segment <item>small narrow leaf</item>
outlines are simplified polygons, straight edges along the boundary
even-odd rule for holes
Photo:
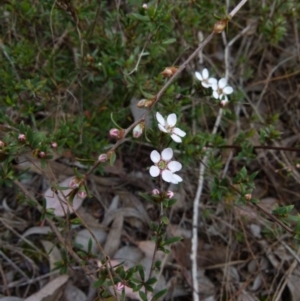
[[[110,165],[113,166],[115,162],[116,158],[116,156],[115,152],[113,152],[110,157]]]
[[[167,289],[164,289],[155,294],[151,300],[152,301],[154,301],[160,299],[167,291]]]
[[[174,43],[175,41],[176,43],[176,39],[175,38],[171,38],[169,39],[168,39],[162,42],[162,44],[166,44],[165,45]]]
[[[182,240],[182,237],[173,237],[171,238],[170,238],[165,241],[164,240],[164,245],[170,245],[171,244]]]
[[[136,13],[132,13],[130,16],[134,18],[132,19],[134,19],[146,22],[151,20],[150,19],[148,16],[141,15]]]

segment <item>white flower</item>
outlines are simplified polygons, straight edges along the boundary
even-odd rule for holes
[[[182,142],[182,139],[179,137],[183,137],[187,134],[185,132],[175,126],[177,121],[177,117],[175,113],[170,114],[166,119],[158,112],[156,114],[156,118],[158,122],[158,126],[161,131],[167,133],[168,133],[172,136],[171,137],[175,142],[180,143]]]
[[[208,88],[212,86],[212,85],[217,83],[217,80],[214,78],[209,78],[209,73],[207,69],[205,69],[207,68],[203,69],[202,73],[198,72],[195,72],[195,75],[198,80],[202,82],[201,83],[203,87]]]
[[[175,172],[179,171],[182,167],[181,163],[180,163],[176,161],[171,161],[171,160],[173,156],[173,151],[171,148],[167,148],[162,151],[161,155],[155,150],[151,151],[150,157],[154,165],[150,167],[150,168],[149,172],[152,177],[156,177],[160,175],[161,175],[163,180],[169,183],[177,184],[182,181],[181,177],[175,174]]]
[[[233,88],[231,86],[227,86],[227,81],[225,78],[221,78],[217,83],[212,84],[213,93],[213,97],[216,99],[218,99],[222,100],[222,98],[227,102],[228,100],[227,95],[231,94],[233,92]]]

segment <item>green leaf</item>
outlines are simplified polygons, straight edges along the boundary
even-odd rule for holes
[[[175,41],[176,43],[176,39],[175,38],[171,38],[169,39],[168,39],[162,42],[162,44],[166,44],[165,45],[174,43]]]
[[[139,195],[145,199],[150,202],[153,202],[152,196],[148,195],[150,194],[144,193],[139,193]]]
[[[147,16],[141,15],[142,14],[133,13],[129,16],[132,17],[134,19],[139,20],[145,22],[151,21],[149,20],[151,19]]]
[[[81,225],[82,222],[81,221],[78,217],[75,218],[70,220],[70,223],[73,225]]]
[[[271,212],[275,215],[281,217],[287,217],[287,216],[294,207],[294,205],[290,205],[286,206],[280,207],[279,206]]]
[[[177,201],[177,199],[173,199],[175,198],[171,199],[167,199],[163,201],[163,205],[165,208],[169,208],[173,206]]]
[[[173,237],[171,238],[170,238],[165,241],[164,240],[164,245],[170,245],[171,244],[182,240],[182,237]]]
[[[147,296],[143,291],[139,291],[139,295],[143,301],[147,301]]]
[[[110,165],[113,166],[115,162],[116,159],[116,155],[114,151],[110,156]]]
[[[155,294],[151,300],[152,301],[154,301],[160,299],[167,291],[167,289],[164,289]]]
[[[144,287],[145,285],[146,290],[153,293],[154,291],[153,287],[150,285],[145,284]]]
[[[93,283],[93,287],[96,288],[97,288],[104,284],[104,283],[106,279],[106,275],[102,275],[98,280]]]
[[[154,277],[151,278],[144,284],[151,285],[157,282],[157,279]]]
[[[141,87],[139,87],[140,91],[142,94],[144,98],[149,99],[154,99],[155,95],[148,93],[144,91],[143,90]]]
[[[146,280],[145,279],[144,267],[142,265],[138,265],[137,268],[142,281]]]
[[[161,222],[166,225],[170,224],[169,223],[169,221],[168,217],[164,216],[161,217]]]
[[[296,234],[300,234],[300,215],[296,216],[298,217],[298,219],[297,223],[295,227],[295,232]]]
[[[92,240],[93,239],[89,238],[88,243],[88,253],[91,253],[92,245]]]

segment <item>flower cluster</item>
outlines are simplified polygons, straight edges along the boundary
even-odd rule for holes
[[[170,148],[166,148],[160,154],[158,151],[154,150],[151,152],[150,157],[154,165],[150,167],[149,173],[153,177],[161,176],[163,180],[169,183],[177,184],[182,181],[182,178],[175,173],[182,168],[182,164],[177,161],[172,160],[173,156],[173,150]],[[177,122],[177,116],[173,113],[169,115],[165,118],[158,112],[156,114],[156,118],[158,122],[158,128],[163,132],[169,134],[172,139],[177,143],[181,143],[182,141],[181,137],[185,137],[186,133],[182,130],[175,126]]]
[[[203,69],[202,73],[198,72],[195,72],[195,75],[198,80],[201,81],[202,86],[206,88],[212,88],[213,92],[213,95],[212,95],[215,99],[219,99],[221,101],[221,105],[224,106],[226,105],[228,101],[228,97],[227,95],[231,94],[233,92],[233,88],[231,86],[227,85],[227,81],[225,78],[221,78],[219,81],[216,79],[211,77],[210,79],[209,74],[207,68]]]

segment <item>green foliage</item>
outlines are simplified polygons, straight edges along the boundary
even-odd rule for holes
[[[130,139],[113,151],[109,151],[111,145],[116,142],[107,135],[114,124],[121,129],[126,129],[134,121],[130,107],[133,98],[155,100],[157,94],[167,81],[161,73],[168,66],[179,66],[200,43],[199,33],[207,36],[211,31],[216,20],[215,15],[226,14],[223,1],[190,0],[184,1],[150,1],[147,9],[142,8],[142,1],[132,0],[125,1],[118,7],[111,1],[88,0],[84,1],[36,1],[28,0],[22,1],[8,0],[1,3],[0,30],[0,92],[0,140],[3,144],[0,148],[0,188],[14,187],[14,183],[22,178],[26,172],[21,172],[14,166],[23,154],[37,160],[43,173],[52,158],[67,153],[85,166],[85,170],[102,175],[104,168],[96,166],[99,153],[107,153],[110,165],[114,165],[120,152],[126,153],[123,158],[135,161],[135,147],[141,145],[145,154],[149,147]],[[198,174],[194,172],[205,155],[208,155],[205,178],[209,188],[209,202],[229,202],[235,203],[258,202],[251,194],[255,187],[254,180],[258,172],[253,172],[250,164],[255,157],[253,141],[257,133],[256,127],[248,126],[246,130],[240,129],[227,146],[227,130],[232,122],[238,122],[236,111],[229,106],[244,105],[245,92],[239,80],[235,82],[237,88],[224,112],[220,129],[217,134],[211,134],[217,115],[219,100],[211,99],[212,89],[206,89],[191,76],[190,70],[199,65],[195,59],[166,90],[153,111],[158,110],[163,114],[176,113],[182,129],[188,134],[180,145],[174,143],[167,134],[158,132],[157,127],[145,130],[151,147],[158,149],[168,147],[177,148],[176,157],[191,174],[191,185],[196,185]],[[296,2],[266,0],[263,7],[260,2],[248,2],[249,9],[257,19],[257,29],[261,42],[256,50],[259,58],[268,47],[278,47],[290,31],[289,18],[297,19],[300,7]],[[154,292],[156,277],[146,275],[143,266],[137,265],[126,271],[122,263],[114,267],[104,263],[97,272],[97,280],[94,284],[102,298],[110,297],[111,293],[107,288],[121,283],[139,292],[140,299],[147,301],[147,292]],[[154,205],[160,213],[158,221],[153,221],[150,226],[156,251],[170,252],[170,245],[180,241],[181,237],[168,237],[166,229],[172,222],[168,215],[176,200],[162,190],[159,194],[139,193],[143,198]],[[266,145],[280,139],[281,133],[276,126],[281,114],[269,114],[259,130],[259,143]],[[293,205],[275,208],[272,214],[287,225],[294,227],[295,237],[300,238],[300,216],[292,214]],[[46,209],[45,200],[38,200],[43,204],[38,218],[51,220],[65,230],[71,225],[78,225],[83,223],[78,216],[67,220],[56,218],[53,209]],[[257,65],[246,65],[249,56],[240,53],[236,67],[244,81],[252,81]],[[75,262],[62,245],[63,259],[55,264],[55,269],[65,274]],[[234,23],[229,23],[226,35],[228,41],[237,36],[245,26],[244,15]],[[74,169],[74,176],[82,182],[68,194],[68,201],[71,205],[78,191],[87,191],[85,175]],[[84,266],[91,257],[92,239],[89,239],[87,252],[76,248],[76,253]],[[233,167],[229,166],[229,177],[223,176],[225,161],[222,153],[231,147]],[[212,74],[218,73],[225,68],[215,52],[209,62],[213,67]],[[37,204],[18,191],[17,202],[33,207]],[[215,49],[219,49],[219,41],[217,36],[203,53],[206,57]],[[214,214],[213,210],[204,209],[201,217],[207,220]],[[166,293],[167,289],[154,293],[152,300],[158,300]],[[161,269],[161,262],[153,259],[152,271]],[[236,232],[235,239],[239,242],[244,242],[243,232]],[[249,122],[257,123],[259,116],[255,114],[249,117]],[[63,191],[70,188],[53,184],[54,190]],[[273,239],[277,234],[268,229],[264,233]],[[146,160],[140,160],[141,168],[145,168]],[[20,139],[20,135],[25,135],[25,139]],[[124,289],[121,297],[125,299]]]

